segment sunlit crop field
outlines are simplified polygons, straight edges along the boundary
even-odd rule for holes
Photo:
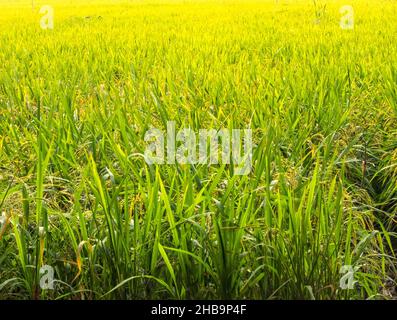
[[[0,1],[0,299],[396,299],[397,124],[397,0],[293,1],[274,0],[220,1],[116,1],[96,0]],[[166,132],[169,121],[173,121],[177,130],[188,128],[197,133],[203,129],[252,130],[252,166],[248,174],[238,175],[233,163],[147,163],[145,133],[154,128]],[[342,5],[350,5],[354,10],[354,28],[344,28]],[[45,4],[53,8],[53,27],[43,28],[43,17],[49,12],[39,11]]]

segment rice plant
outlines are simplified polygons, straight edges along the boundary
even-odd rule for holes
[[[341,29],[341,8],[346,1],[200,0],[132,0],[10,1],[0,0],[0,269],[0,299],[396,299],[397,129],[397,46],[396,1],[386,0],[372,1],[348,0],[354,11],[354,30]],[[226,130],[251,129],[253,146],[250,173],[238,176],[233,163],[147,163],[145,134],[153,128],[166,133],[168,121],[174,121],[177,130],[190,129],[198,134],[202,129]],[[46,5],[53,9],[53,26],[42,19],[51,12],[40,8]],[[343,287],[345,270],[352,270],[352,281]],[[49,266],[54,280],[43,281]]]

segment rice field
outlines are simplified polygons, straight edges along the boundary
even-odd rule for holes
[[[213,0],[140,0],[0,1],[0,299],[364,299],[396,299],[397,200],[397,1],[393,0],[297,0]],[[154,129],[166,133],[171,121],[177,130],[189,129],[197,142],[199,130],[251,130],[252,150],[249,171],[238,175],[233,161],[214,163],[202,161],[148,163],[145,156],[148,147],[147,132]],[[353,11],[340,9],[347,4]]]

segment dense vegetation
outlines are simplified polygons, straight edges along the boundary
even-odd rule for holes
[[[335,299],[392,298],[396,279],[397,147],[397,2],[392,0],[367,1],[349,0],[355,15],[354,31],[340,28],[340,1],[150,1],[58,1],[36,2],[33,10],[29,1],[12,2],[0,0],[0,273],[0,299],[143,299],[170,298]],[[253,129],[253,167],[249,176],[234,175],[232,165],[148,165],[142,156],[146,148],[145,131],[154,127],[164,131],[168,120],[175,121],[177,128]],[[54,30],[41,30],[39,8],[45,4],[52,5],[55,13]],[[54,267],[56,281],[53,290],[42,290],[39,285],[42,265]],[[356,282],[353,289],[340,289],[341,269],[343,265],[352,265]]]

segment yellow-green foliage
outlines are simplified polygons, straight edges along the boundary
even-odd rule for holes
[[[0,214],[0,298],[182,298],[327,299],[390,298],[392,294],[382,286],[395,280],[394,239],[397,190],[397,20],[397,2],[393,0],[294,1],[290,0],[238,1],[119,0],[23,1],[0,0]],[[252,129],[255,146],[251,174],[237,177],[230,165],[148,165],[143,160],[145,131],[153,127],[164,130],[167,120],[175,120],[177,128],[208,129]],[[355,289],[340,289],[340,267],[351,264],[357,271]],[[54,290],[40,290],[40,267],[52,265],[57,280]],[[347,3],[354,9],[354,30],[341,29],[341,7]],[[42,5],[51,5],[54,10],[54,29],[44,30],[40,26]]]

